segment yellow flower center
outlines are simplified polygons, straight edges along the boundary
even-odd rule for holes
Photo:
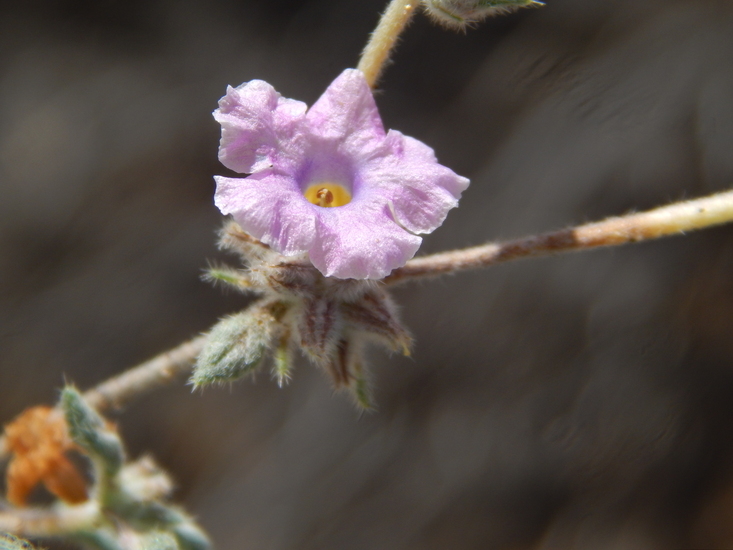
[[[304,195],[307,200],[312,203],[322,207],[336,207],[348,204],[351,200],[351,194],[345,187],[339,184],[330,182],[325,182],[311,185],[305,190]]]

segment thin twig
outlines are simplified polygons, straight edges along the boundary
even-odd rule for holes
[[[673,204],[641,213],[619,217],[562,230],[501,243],[492,243],[476,247],[436,254],[411,260],[403,267],[396,270],[383,281],[387,284],[396,284],[424,278],[485,267],[512,260],[547,255],[555,253],[587,250],[598,247],[619,245],[673,235],[726,223],[733,221],[733,190],[703,198]],[[202,335],[100,384],[83,394],[89,404],[101,411],[122,405],[134,397],[170,382],[176,378],[188,373],[206,341],[207,335]],[[0,438],[0,458],[8,452],[4,438]]]
[[[85,392],[84,397],[90,405],[101,411],[115,407],[119,407],[132,398],[152,390],[190,372],[192,366],[207,340],[208,335],[201,335],[153,358],[114,377]],[[43,537],[68,533],[90,528],[100,517],[99,505],[92,500],[83,505],[59,508],[25,508],[0,511],[0,532],[7,532],[22,536]],[[0,460],[7,458],[10,450],[4,435],[0,439]],[[4,500],[0,500],[0,507],[8,507]]]
[[[388,284],[397,284],[420,278],[431,277],[485,267],[512,260],[565,252],[580,251],[599,247],[619,245],[673,235],[726,223],[733,221],[733,190],[707,197],[673,204],[641,213],[628,215],[535,236],[526,237],[502,243],[494,243],[412,259],[403,267],[395,270],[383,281]]]
[[[119,407],[132,398],[141,394],[168,383],[181,376],[189,373],[193,364],[203,347],[207,339],[207,335],[202,335],[161,354],[106,381],[84,393],[85,400],[93,407],[100,411]]]
[[[392,0],[385,11],[364,50],[357,68],[363,72],[371,88],[375,87],[385,63],[399,36],[411,18],[420,0]]]
[[[132,398],[153,390],[189,373],[196,359],[203,347],[207,339],[207,335],[202,335],[163,353],[108,380],[85,392],[84,397],[89,404],[100,412],[112,408],[119,408]],[[8,447],[6,438],[3,434],[0,438],[0,460],[6,459],[10,451]]]

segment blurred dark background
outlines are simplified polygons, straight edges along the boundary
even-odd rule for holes
[[[182,383],[136,401],[117,417],[133,456],[149,452],[176,476],[179,500],[198,517],[220,549],[586,549],[733,548],[733,226],[685,236],[618,249],[521,262],[399,289],[395,295],[418,342],[412,359],[372,353],[378,412],[360,415],[346,395],[334,394],[325,375],[303,362],[282,390],[263,372],[255,380],[194,394]],[[220,316],[246,305],[246,298],[211,287],[198,279],[208,261],[225,259],[213,246],[221,218],[212,203],[219,131],[210,114],[226,87],[256,78],[268,80],[284,95],[311,103],[343,68],[353,66],[386,0],[19,0],[0,3],[0,422],[7,422],[30,404],[53,403],[65,378],[85,388],[205,330]],[[727,189],[733,182],[733,3],[727,0],[548,0],[546,7],[492,20],[462,34],[445,31],[419,15],[408,30],[381,84],[378,102],[386,125],[433,145],[441,162],[473,180],[460,206],[441,229],[426,239],[422,253],[548,230]]]

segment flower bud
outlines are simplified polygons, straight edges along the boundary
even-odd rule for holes
[[[423,0],[423,4],[427,12],[433,19],[447,27],[463,30],[468,26],[494,15],[511,12],[522,7],[535,7],[544,4],[537,0]]]
[[[272,312],[273,303],[269,303],[259,307],[252,307],[240,313],[224,318],[211,331],[206,345],[198,357],[191,381],[196,387],[219,382],[229,382],[240,378],[254,371],[271,347],[277,321]]]

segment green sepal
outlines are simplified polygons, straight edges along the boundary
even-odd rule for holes
[[[203,277],[204,280],[212,283],[221,282],[236,288],[241,291],[252,291],[252,285],[247,277],[239,270],[223,266],[225,267],[211,267],[208,269]]]
[[[287,334],[281,338],[279,343],[273,354],[273,373],[277,380],[279,386],[282,387],[289,381],[293,362],[293,350],[290,344],[290,335]]]
[[[121,468],[125,460],[124,451],[121,441],[117,434],[106,428],[105,422],[99,414],[86,403],[80,393],[72,387],[68,386],[62,390],[61,399],[61,404],[72,440],[90,456],[102,465],[104,474],[110,478],[114,476]]]
[[[363,410],[374,410],[373,398],[371,388],[368,382],[362,374],[352,383],[352,390],[357,403]]]

